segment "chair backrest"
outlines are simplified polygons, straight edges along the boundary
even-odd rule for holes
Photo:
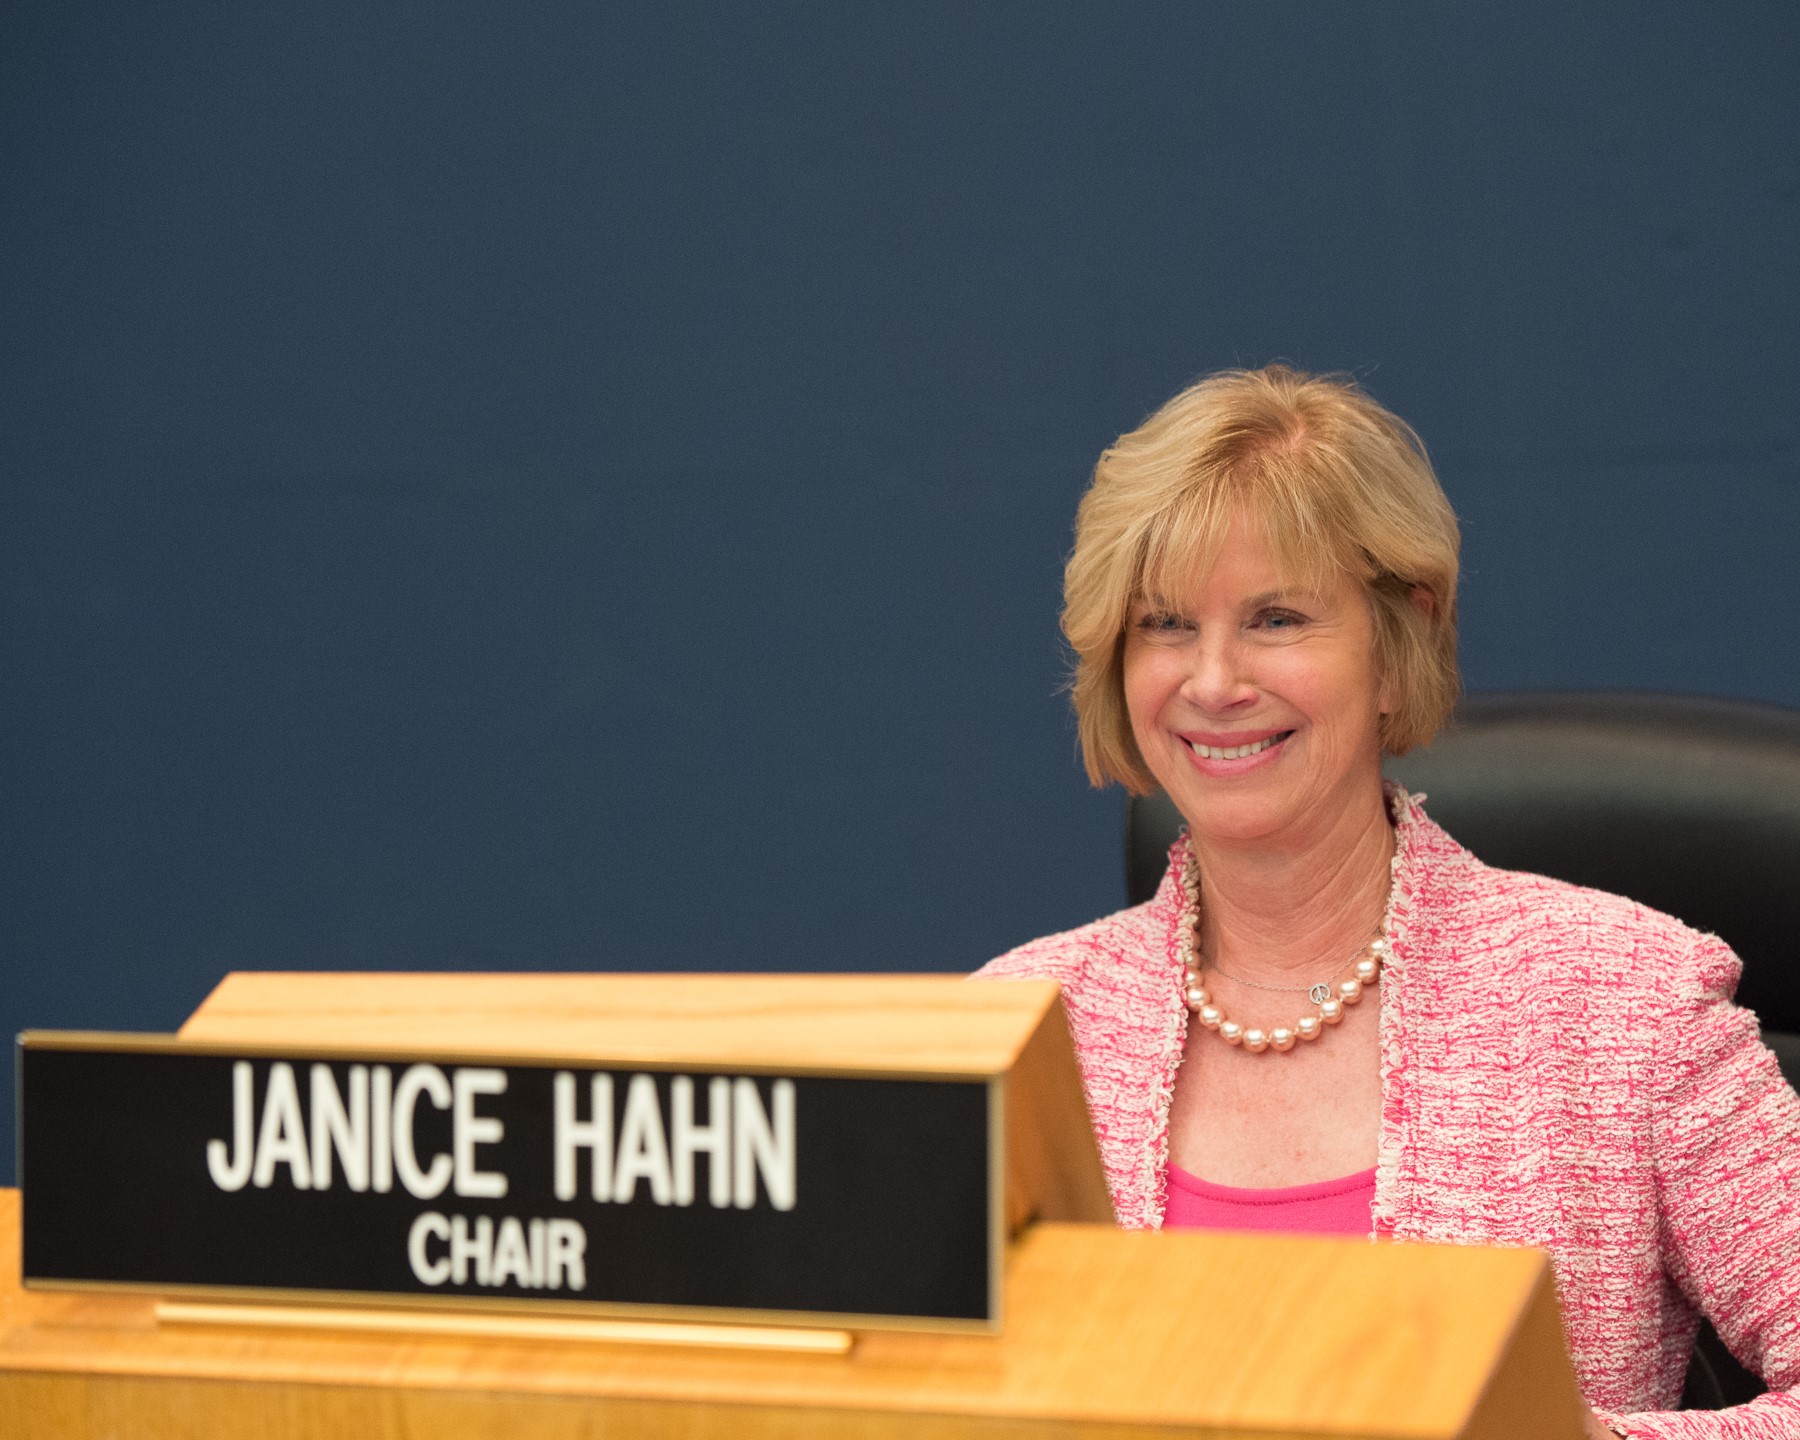
[[[1717,699],[1639,693],[1522,692],[1471,695],[1460,705],[1454,724],[1430,748],[1387,763],[1390,776],[1427,796],[1431,817],[1482,860],[1498,867],[1531,871],[1624,895],[1723,937],[1745,962],[1739,1001],[1757,1012],[1790,1081],[1800,1087],[1800,711]],[[1129,803],[1127,819],[1127,882],[1132,904],[1148,898],[1160,880],[1181,818],[1161,794]]]

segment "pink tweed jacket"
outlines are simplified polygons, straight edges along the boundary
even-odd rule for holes
[[[1750,1013],[1731,1003],[1741,965],[1724,943],[1626,899],[1480,863],[1426,816],[1416,798],[1394,789],[1389,798],[1399,833],[1388,925],[1395,955],[1380,984],[1383,1107],[1374,1208],[1375,1232],[1399,1240],[1538,1246],[1553,1256],[1574,1362],[1590,1403],[1638,1436],[1694,1440],[1800,1440],[1800,1098],[1785,1082]],[[979,976],[1055,978],[1062,986],[1117,1216],[1125,1228],[1159,1227],[1163,1216],[1168,1106],[1186,1032],[1175,940],[1185,836],[1171,850],[1171,869],[1152,901],[1066,933],[1036,940],[989,963]],[[1701,1313],[1772,1390],[1751,1404],[1720,1412],[1674,1412]]]

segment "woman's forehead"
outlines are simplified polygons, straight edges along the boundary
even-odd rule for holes
[[[1216,571],[1200,581],[1180,588],[1142,590],[1134,598],[1133,604],[1186,612],[1221,604],[1245,610],[1285,604],[1331,604],[1339,602],[1356,587],[1354,579],[1339,570],[1324,583],[1299,580],[1261,585],[1257,582],[1225,572]]]
[[[1208,592],[1227,592],[1234,600],[1271,602],[1282,597],[1328,598],[1359,579],[1332,548],[1253,519],[1187,537],[1187,544],[1173,543],[1175,535],[1148,549],[1136,586],[1137,598],[1153,598],[1164,603],[1196,603],[1205,598],[1219,598]]]
[[[1240,483],[1193,488],[1175,497],[1150,518],[1143,532],[1141,578],[1158,584],[1191,583],[1193,576],[1208,574],[1220,561],[1262,557],[1287,578],[1300,577],[1313,584],[1330,571],[1346,568],[1342,552],[1347,537],[1342,519],[1317,503],[1318,496],[1296,493],[1293,488]]]

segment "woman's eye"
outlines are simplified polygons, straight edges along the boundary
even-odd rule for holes
[[[1278,632],[1290,631],[1299,628],[1304,622],[1304,617],[1294,612],[1282,610],[1261,611],[1254,623],[1262,629]]]
[[[1137,627],[1144,632],[1154,634],[1169,634],[1181,632],[1187,628],[1186,623],[1181,617],[1171,612],[1163,611],[1152,611],[1144,614],[1137,622]]]

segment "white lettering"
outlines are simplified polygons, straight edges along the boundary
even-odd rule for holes
[[[585,1290],[585,1230],[577,1221],[564,1218],[552,1218],[547,1223],[547,1286],[551,1289],[561,1289],[566,1275],[569,1289]]]
[[[558,1200],[571,1201],[576,1195],[576,1151],[584,1146],[590,1150],[590,1181],[592,1200],[602,1203],[610,1201],[612,1191],[612,1081],[610,1075],[596,1074],[590,1078],[590,1120],[584,1123],[576,1119],[576,1082],[573,1074],[559,1071],[554,1080],[554,1192]]]
[[[232,1148],[229,1154],[225,1142],[215,1139],[209,1140],[206,1149],[208,1168],[213,1182],[223,1191],[234,1192],[243,1188],[250,1176],[254,1155],[253,1132],[254,1115],[253,1072],[250,1063],[238,1060],[232,1067],[233,1111]]]
[[[315,1189],[327,1190],[331,1187],[334,1149],[341,1162],[345,1183],[351,1191],[367,1191],[369,1179],[369,1080],[367,1066],[353,1065],[349,1072],[349,1101],[347,1109],[330,1066],[315,1063],[311,1068],[312,1180]]]
[[[427,1257],[426,1244],[430,1238],[448,1242],[452,1230],[444,1216],[435,1212],[424,1212],[416,1218],[409,1232],[408,1245],[408,1257],[414,1274],[421,1283],[432,1286],[442,1285],[451,1275],[451,1260],[447,1254],[432,1260]]]
[[[270,1069],[252,1179],[256,1188],[269,1188],[276,1164],[288,1164],[294,1188],[303,1190],[312,1188],[305,1128],[302,1119],[296,1079],[291,1064],[277,1060]]]
[[[498,1144],[503,1138],[503,1122],[495,1117],[478,1115],[475,1110],[475,1096],[504,1094],[507,1084],[506,1073],[499,1069],[456,1069],[453,1076],[454,1100],[453,1121],[454,1189],[458,1197],[501,1198],[507,1194],[507,1177],[504,1173],[479,1171],[476,1167],[476,1146],[484,1144]]]
[[[755,1203],[756,1177],[759,1172],[773,1208],[780,1211],[793,1210],[796,1200],[795,1125],[795,1088],[791,1080],[775,1080],[772,1085],[773,1125],[763,1107],[757,1085],[749,1078],[739,1077],[735,1082],[733,1128],[735,1142],[734,1201],[737,1208],[752,1208]]]
[[[393,1111],[391,1070],[386,1066],[375,1066],[371,1078],[371,1189],[377,1193],[390,1193],[393,1182],[392,1123]]]
[[[585,1255],[587,1240],[583,1225],[570,1219],[469,1216],[428,1211],[416,1216],[408,1232],[407,1256],[413,1274],[424,1286],[473,1285],[495,1288],[513,1285],[527,1289],[586,1289]]]
[[[709,1198],[712,1205],[720,1209],[732,1204],[731,1152],[729,1147],[730,1081],[720,1076],[711,1080],[708,1089],[708,1126],[697,1126],[694,1121],[694,1083],[690,1077],[676,1076],[671,1083],[672,1115],[670,1136],[673,1164],[673,1201],[678,1206],[689,1206],[694,1200],[694,1160],[696,1153],[704,1152],[708,1159]]]
[[[491,1217],[477,1216],[472,1235],[465,1217],[458,1215],[451,1220],[450,1259],[454,1283],[461,1285],[467,1283],[470,1260],[474,1262],[476,1283],[482,1285],[491,1284],[491,1270],[493,1227]]]
[[[613,1189],[617,1203],[628,1203],[633,1199],[636,1183],[640,1178],[648,1180],[653,1203],[666,1206],[670,1203],[672,1186],[668,1154],[654,1078],[639,1073],[632,1078],[628,1091],[620,1132],[618,1157]]]
[[[496,1286],[507,1284],[509,1279],[524,1287],[532,1287],[530,1256],[524,1230],[517,1218],[509,1216],[502,1220],[496,1235],[489,1283]]]
[[[443,1152],[435,1156],[428,1171],[421,1169],[415,1150],[414,1111],[419,1097],[423,1092],[437,1109],[448,1110],[452,1103],[452,1089],[441,1070],[430,1064],[415,1064],[407,1069],[395,1087],[393,1103],[392,1148],[394,1169],[408,1192],[417,1198],[430,1200],[443,1192],[450,1182],[453,1166],[452,1156]]]

